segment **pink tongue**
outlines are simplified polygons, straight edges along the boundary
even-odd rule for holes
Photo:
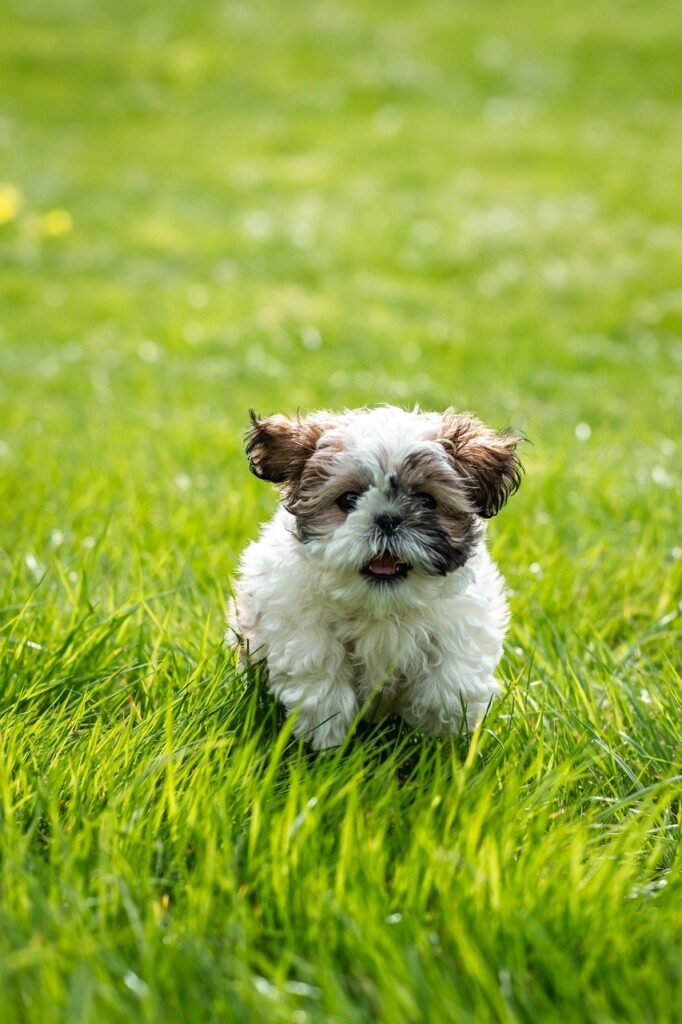
[[[374,574],[381,575],[394,575],[396,571],[398,560],[395,556],[388,554],[376,557],[370,561],[369,568]]]

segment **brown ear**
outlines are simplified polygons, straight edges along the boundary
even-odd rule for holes
[[[326,414],[314,414],[303,419],[298,416],[290,420],[280,414],[261,419],[254,411],[250,410],[251,425],[245,435],[245,449],[251,472],[259,478],[279,484],[286,484],[299,479],[307,461],[313,453],[322,434],[335,425],[335,421]]]
[[[497,432],[486,426],[476,417],[468,413],[458,414],[450,408],[443,414],[441,432],[438,439],[446,449],[456,470],[462,475],[468,486],[470,498],[479,515],[487,519],[497,514],[509,498],[520,486],[523,469],[516,451],[517,445],[524,440],[523,436],[510,430]]]

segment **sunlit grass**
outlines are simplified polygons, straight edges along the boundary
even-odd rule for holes
[[[406,3],[218,4],[11,3],[0,16],[0,630],[0,1015],[4,1021],[462,1021],[672,1022],[680,1020],[682,921],[678,814],[682,770],[681,581],[679,411],[682,404],[682,174],[679,31],[675,4]],[[246,680],[222,645],[225,599],[239,552],[273,508],[274,494],[249,476],[239,441],[249,406],[265,412],[382,402],[471,408],[498,427],[512,424],[529,435],[524,486],[490,528],[491,545],[510,586],[513,620],[502,675],[506,692],[474,736],[444,743],[416,736],[397,722],[357,730],[341,750],[314,756],[293,740],[256,672]]]

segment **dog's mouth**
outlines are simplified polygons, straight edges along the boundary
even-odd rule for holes
[[[363,574],[375,580],[389,583],[406,578],[409,572],[412,567],[406,562],[401,560],[396,556],[389,553],[384,554],[373,557],[362,570]]]

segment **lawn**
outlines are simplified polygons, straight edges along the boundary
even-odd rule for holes
[[[669,1022],[682,1020],[682,880],[678,817],[682,767],[680,410],[682,406],[682,30],[676,2],[315,0],[308,2],[6,0],[0,16],[0,1000],[2,1023],[271,1021],[276,1022]],[[473,409],[492,424],[525,430],[525,483],[490,529],[491,546],[510,587],[513,620],[501,673],[505,694],[468,742],[425,739],[391,722],[316,757],[291,738],[257,678],[243,679],[223,645],[224,607],[239,553],[276,504],[274,490],[249,475],[240,440],[251,406],[264,413],[380,403]]]

